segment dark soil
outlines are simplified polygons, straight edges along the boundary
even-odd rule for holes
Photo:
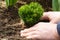
[[[25,28],[22,26],[24,25],[20,24],[20,20],[21,21],[18,15],[18,8],[22,5],[27,4],[25,3],[30,3],[31,1],[35,1],[40,3],[43,7],[45,11],[51,11],[52,10],[51,7],[52,6],[51,3],[53,1],[49,0],[23,0],[18,2],[15,6],[15,7],[10,8],[8,9],[5,7],[4,0],[1,0],[0,3],[0,40],[27,40],[29,39],[22,38],[20,35],[20,31]]]

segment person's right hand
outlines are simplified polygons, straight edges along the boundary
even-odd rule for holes
[[[49,20],[51,24],[52,23],[58,23],[60,20],[60,12],[44,12],[44,13],[41,19],[44,20]]]
[[[60,40],[57,30],[57,24],[49,23],[40,22],[38,23],[32,27],[27,29],[21,30],[21,32],[20,32],[22,37],[26,37],[27,39],[38,40]]]

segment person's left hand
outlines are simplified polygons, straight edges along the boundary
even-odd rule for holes
[[[24,37],[29,38],[27,39],[39,40],[37,39],[42,40],[58,40],[58,36],[59,38],[57,31],[57,24],[44,23],[39,23],[34,26],[28,29],[22,30],[21,32],[21,36]]]

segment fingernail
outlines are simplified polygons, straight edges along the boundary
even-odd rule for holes
[[[22,34],[19,36],[24,36]]]
[[[20,32],[21,35],[19,36],[23,36],[23,31]]]
[[[25,32],[27,29],[23,30],[21,30],[21,32]]]
[[[23,31],[22,29],[21,33],[25,32]]]
[[[25,38],[30,39],[32,37],[27,37]]]

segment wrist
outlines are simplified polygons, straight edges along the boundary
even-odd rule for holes
[[[53,40],[59,40],[59,37],[57,29],[57,24],[50,23],[52,24],[51,27],[51,33],[49,33],[53,35],[51,36]]]
[[[60,22],[58,23],[57,24],[57,32],[59,36],[59,40],[60,40]]]
[[[55,24],[55,28],[54,32],[55,30],[54,35],[56,40],[59,40],[60,38],[58,31],[57,27],[58,29],[57,25],[59,24]]]

